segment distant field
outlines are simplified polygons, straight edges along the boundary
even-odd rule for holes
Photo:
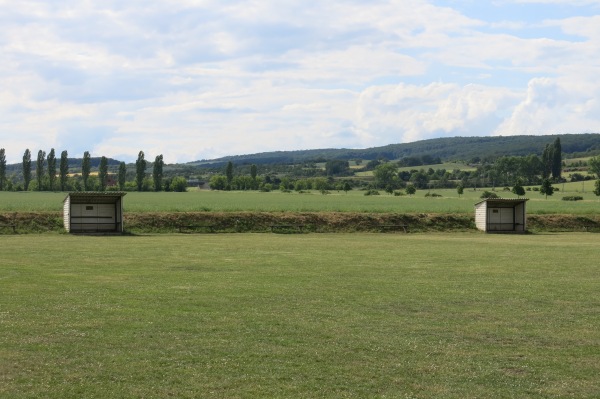
[[[594,398],[600,391],[600,317],[598,243],[596,234],[558,234],[517,236],[464,233],[395,235],[365,234],[274,235],[270,234],[170,235],[123,237],[78,237],[66,235],[4,236],[0,279],[0,398],[105,398],[109,397],[178,398],[369,398],[373,397],[424,398]]]
[[[397,170],[401,171],[405,171],[418,170],[422,169],[427,170],[430,168],[435,170],[444,169],[450,172],[456,169],[464,171],[475,171],[476,168],[463,163],[450,162],[448,163],[437,164],[431,165],[415,166],[407,167],[402,167]],[[373,171],[366,171],[362,172],[357,172],[355,176],[366,177],[373,176]]]
[[[267,193],[255,192],[241,192],[193,191],[186,193],[144,193],[130,192],[125,197],[125,207],[127,212],[139,212],[252,211],[280,212],[284,211],[301,212],[335,211],[348,212],[391,212],[414,213],[469,213],[473,211],[473,205],[480,200],[482,190],[465,189],[464,195],[460,199],[454,189],[434,189],[430,191],[443,196],[439,198],[425,198],[426,190],[420,190],[412,197],[406,196],[398,197],[387,194],[382,190],[380,196],[364,196],[364,191],[334,192],[326,196],[316,192],[302,194],[274,192]],[[526,192],[529,199],[528,211],[533,214],[538,213],[587,214],[598,213],[600,206],[599,198],[592,194],[593,181],[564,184],[565,193],[562,185],[555,185],[561,190],[547,200],[537,192]],[[11,192],[0,192],[0,212],[34,212],[61,211],[65,193]],[[582,195],[585,201],[572,202],[560,201],[564,195]],[[498,195],[502,197],[515,198],[514,194],[497,188]]]
[[[456,169],[463,171],[475,171],[477,167],[473,167],[463,163],[453,162],[437,164],[432,165],[416,166],[399,168],[400,171],[407,171],[424,169],[427,170],[431,168],[434,170],[445,169],[450,172]]]

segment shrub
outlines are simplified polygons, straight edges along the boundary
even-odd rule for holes
[[[435,193],[427,193],[426,192],[425,197],[442,197],[442,195]]]
[[[498,198],[498,195],[495,193],[488,191],[484,191],[480,197],[480,198],[484,199],[493,198],[491,199]]]
[[[399,191],[394,191],[393,195],[396,196],[404,196],[405,194],[403,192]]]
[[[583,197],[581,196],[565,196],[561,199],[564,201],[578,201],[583,200]]]
[[[372,189],[365,191],[364,195],[366,196],[373,195],[380,195],[379,191],[377,190]]]
[[[183,192],[187,191],[187,181],[184,177],[178,176],[177,176],[172,179],[170,188],[171,187],[172,191],[177,192]]]

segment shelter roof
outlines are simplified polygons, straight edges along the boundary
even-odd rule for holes
[[[496,206],[500,207],[505,206],[509,206],[513,207],[519,204],[524,203],[530,199],[524,198],[488,198],[483,200],[476,203],[475,205],[478,205],[482,203],[486,202],[491,206]]]
[[[104,192],[87,191],[83,192],[73,192],[69,193],[63,202],[67,200],[67,198],[71,197],[71,203],[76,204],[80,204],[84,203],[89,204],[93,203],[104,204],[116,203],[120,199],[127,194],[126,192],[114,191]]]

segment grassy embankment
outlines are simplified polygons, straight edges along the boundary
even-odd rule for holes
[[[310,193],[193,191],[186,193],[128,193],[125,198],[126,227],[132,231],[175,231],[178,224],[207,223],[217,225],[224,231],[267,231],[270,224],[285,223],[298,223],[308,225],[308,231],[369,231],[370,227],[385,223],[408,224],[416,231],[467,229],[473,228],[473,205],[480,200],[481,191],[466,190],[460,198],[455,190],[430,190],[441,198],[424,197],[428,191],[420,190],[413,197],[405,196],[398,197],[382,192],[377,196],[365,196],[363,191],[335,192],[325,195],[315,192]],[[600,202],[589,190],[594,186],[591,182],[557,185],[562,190],[547,199],[535,191],[527,192],[531,228],[543,230],[569,229],[582,230],[585,225],[599,226],[598,213]],[[65,193],[43,193],[31,192],[21,193],[1,192],[0,197],[0,225],[15,217],[23,232],[59,229],[62,223],[60,214]],[[575,202],[561,201],[563,195],[582,195],[585,200]],[[497,193],[503,197],[515,198],[514,194],[501,190]],[[588,188],[586,192],[581,191],[586,183]]]
[[[322,235],[165,235],[126,237],[20,236],[2,236],[3,254],[0,273],[0,397],[14,398],[197,397],[361,397],[462,397],[593,398],[599,393],[600,320],[598,248],[595,235],[581,234],[506,236],[461,233],[421,235],[326,234]]]

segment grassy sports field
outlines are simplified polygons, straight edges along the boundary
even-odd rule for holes
[[[475,233],[443,234],[320,234],[298,235],[247,234],[87,237],[63,235],[1,236],[0,294],[0,398],[121,398],[209,397],[234,398],[344,397],[455,398],[593,398],[600,392],[600,296],[600,272],[597,234],[488,235]]]
[[[428,190],[419,190],[413,197],[405,196],[397,197],[381,191],[381,195],[373,196],[365,196],[363,191],[351,191],[347,193],[334,191],[327,195],[323,195],[315,191],[309,193],[253,192],[191,191],[186,193],[144,192],[130,192],[125,198],[125,207],[127,212],[184,212],[201,211],[224,212],[234,211],[297,212],[387,212],[416,213],[472,213],[474,203],[479,201],[483,190],[466,189],[460,198],[455,189],[434,189],[429,191],[443,196],[439,198],[424,197]],[[528,205],[528,214],[579,214],[586,215],[598,213],[600,206],[600,199],[593,194],[593,182],[589,181],[584,183],[569,183],[555,186],[562,190],[547,199],[537,192],[531,191],[525,196],[530,199]],[[61,211],[65,193],[35,192],[0,192],[0,212],[28,212]],[[574,202],[561,200],[564,195],[581,195],[585,200]],[[514,194],[497,188],[497,194],[502,197],[517,198]]]

